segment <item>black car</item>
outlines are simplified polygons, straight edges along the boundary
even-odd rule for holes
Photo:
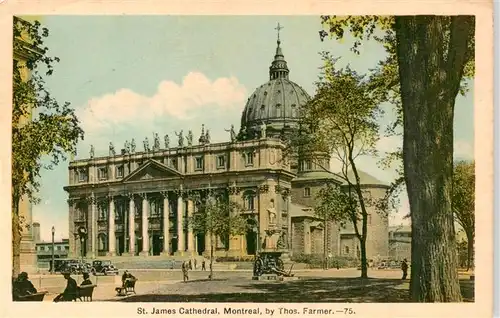
[[[94,260],[92,264],[92,266],[91,271],[93,275],[103,274],[104,275],[117,275],[118,273],[118,269],[108,260]]]

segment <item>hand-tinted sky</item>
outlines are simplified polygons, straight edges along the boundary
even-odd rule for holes
[[[192,129],[196,139],[203,123],[210,130],[213,142],[228,140],[229,135],[223,130],[233,124],[239,129],[240,116],[247,98],[255,88],[268,81],[268,68],[273,58],[276,45],[276,25],[279,21],[284,27],[281,32],[282,48],[290,70],[290,78],[312,95],[321,64],[320,51],[329,51],[341,58],[340,64],[348,64],[359,72],[368,72],[385,54],[383,48],[375,42],[365,43],[359,56],[349,51],[352,43],[348,38],[341,43],[334,40],[320,41],[318,33],[321,27],[319,17],[311,16],[65,16],[45,16],[42,22],[51,32],[46,42],[51,54],[61,59],[52,77],[47,80],[47,87],[60,102],[69,101],[79,114],[86,134],[85,139],[79,146],[77,158],[88,157],[90,143],[96,147],[96,155],[107,153],[110,140],[120,150],[125,141],[134,138],[139,148],[146,136],[151,143],[155,131],[161,136],[168,133],[173,141],[173,131]],[[41,223],[41,239],[49,239],[52,225],[56,226],[56,238],[68,237],[68,221],[67,194],[62,190],[68,181],[66,161],[52,171],[44,171],[42,175],[41,203],[33,207],[33,219]],[[457,157],[468,158],[473,157],[473,89],[466,98],[458,97],[455,115],[455,152]],[[379,169],[376,158],[362,158],[360,162],[361,169],[384,181],[391,182],[395,175],[393,171]],[[402,140],[393,138],[380,141],[380,151],[392,150],[402,144]],[[408,210],[407,195],[403,193],[401,210],[391,219],[391,223],[399,223]],[[389,123],[390,115],[382,123]]]

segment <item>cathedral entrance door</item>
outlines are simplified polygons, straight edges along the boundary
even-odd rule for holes
[[[118,255],[122,255],[125,251],[125,242],[124,235],[122,234],[117,237],[118,245],[117,243],[118,248],[117,251]]]
[[[205,235],[204,233],[202,234],[198,234],[196,235],[197,247],[197,253],[198,255],[202,255],[202,254],[205,250]]]
[[[162,237],[158,234],[153,234],[152,237],[152,255],[160,255],[162,249],[163,241]]]
[[[248,231],[246,235],[246,246],[247,254],[250,255],[255,255],[257,250],[257,235],[254,231],[250,230],[252,231]]]
[[[178,250],[178,241],[177,237],[173,237],[171,240],[171,253],[177,252]]]

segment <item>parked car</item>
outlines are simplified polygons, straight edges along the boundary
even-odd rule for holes
[[[94,275],[102,274],[105,275],[117,275],[118,273],[118,269],[108,260],[94,260],[92,263],[91,273]]]
[[[384,260],[380,262],[377,268],[380,269],[386,269],[388,266],[388,264],[386,260]]]
[[[83,268],[83,266],[81,260],[75,259],[55,259],[54,262],[54,271],[57,272],[68,272],[72,274],[77,274],[82,272]]]

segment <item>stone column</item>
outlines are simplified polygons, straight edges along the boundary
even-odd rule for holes
[[[144,192],[144,194],[142,194],[142,250],[140,254],[142,256],[148,256],[149,254],[149,235],[148,230],[149,226],[148,221],[148,209],[149,205],[148,203],[147,196]]]
[[[69,217],[68,216],[69,222],[69,253],[68,257],[74,258],[78,256],[77,250],[77,246],[76,246],[78,241],[77,237],[74,235],[77,231],[74,221],[75,219],[75,203],[74,199],[68,199]]]
[[[241,237],[242,236],[239,235],[235,236],[230,236],[229,238],[228,255],[233,256],[239,256],[242,254],[241,243]],[[229,189],[229,202],[232,202],[242,204],[241,199],[240,192],[234,183]],[[232,210],[231,213],[233,213]]]
[[[168,195],[168,192],[162,192],[163,198],[163,251],[160,253],[163,255],[170,255],[170,234],[169,230],[170,224],[169,220],[170,210]]]
[[[135,250],[135,205],[134,196],[133,194],[129,194],[129,216],[128,214],[129,220],[129,244],[128,253],[130,256],[134,256],[136,251]]]
[[[115,256],[116,254],[116,246],[115,225],[115,210],[114,200],[112,196],[109,196],[109,210],[108,223],[109,227],[108,234],[108,251],[107,255],[110,256]]]
[[[178,249],[176,252],[177,255],[184,255],[185,250],[184,229],[184,219],[183,221],[184,207],[183,200],[181,191],[180,193],[179,191],[177,202],[177,229]]]
[[[188,228],[188,241],[188,245],[187,250],[189,255],[195,255],[196,251],[195,250],[195,239],[192,227],[190,225]],[[188,199],[187,201],[188,209],[188,219],[192,217],[193,216],[194,208],[194,204],[192,199]]]
[[[87,225],[86,223],[87,231],[87,237],[85,242],[86,248],[86,258],[93,258],[97,255],[94,253],[95,249],[95,244],[96,240],[95,238],[97,234],[96,232],[97,228],[96,211],[96,204],[97,202],[93,192],[90,197],[87,198]],[[78,252],[79,256],[81,253],[81,248]]]
[[[291,208],[291,196],[289,193],[286,199],[287,207],[286,206],[287,214],[287,219],[288,229],[287,229],[288,249],[291,256],[293,254],[292,250],[292,240],[293,242],[292,233],[292,227]]]

